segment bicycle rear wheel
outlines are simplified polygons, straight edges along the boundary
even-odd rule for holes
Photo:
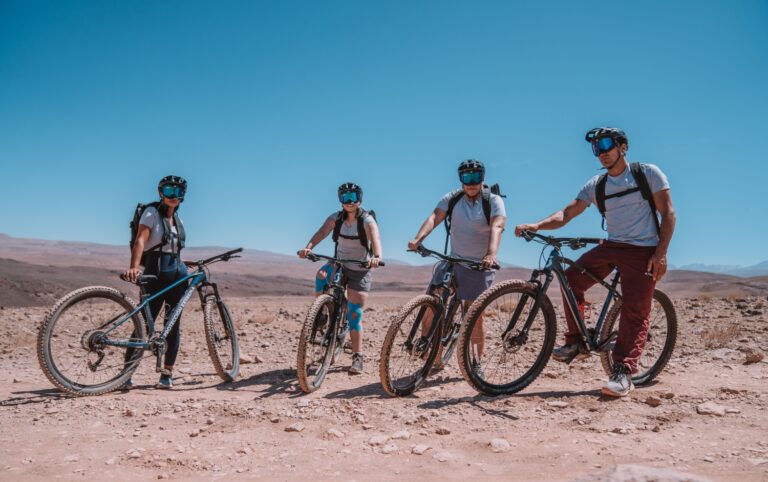
[[[93,286],[79,289],[66,295],[58,301],[48,313],[42,323],[38,334],[37,347],[38,360],[45,375],[60,390],[77,396],[98,395],[115,390],[126,383],[138,366],[144,350],[107,345],[105,341],[136,342],[145,341],[144,319],[138,312],[116,328],[113,324],[125,317],[135,309],[135,303],[117,290],[109,287]]]
[[[476,390],[486,395],[493,396],[516,393],[532,383],[545,367],[552,352],[556,335],[556,316],[550,300],[546,295],[542,295],[542,301],[527,332],[523,330],[537,295],[537,285],[521,280],[508,280],[486,290],[470,307],[464,321],[458,343],[458,354],[462,376]],[[482,317],[482,323],[484,348],[482,358],[475,352],[479,349],[472,339],[473,331],[481,322]],[[515,324],[507,331],[511,319],[516,312],[520,313]]]
[[[213,294],[209,294],[204,299],[204,318],[205,336],[208,349],[214,368],[221,379],[227,382],[233,382],[239,373],[240,355],[236,331],[228,309],[223,301],[219,299]]]
[[[395,396],[404,396],[413,393],[425,380],[436,357],[439,343],[439,330],[435,329],[433,334],[430,338],[422,336],[422,322],[425,316],[431,316],[432,323],[440,322],[438,314],[440,312],[439,305],[434,296],[430,295],[421,295],[411,300],[394,318],[383,343],[380,359],[380,377],[383,388],[389,394]]]
[[[321,386],[331,363],[337,338],[334,332],[338,320],[332,319],[335,307],[334,298],[327,294],[323,294],[315,299],[308,312],[300,335],[297,353],[297,379],[302,390],[306,393],[311,393]]]
[[[649,327],[645,347],[637,366],[638,372],[632,376],[633,384],[638,385],[647,384],[655,378],[664,368],[672,355],[676,342],[678,328],[676,313],[672,302],[667,295],[658,290],[654,290],[652,307],[649,319]],[[617,333],[617,323],[620,315],[622,302],[617,301],[612,306],[601,329],[600,340],[605,340]],[[611,374],[613,367],[612,352],[616,342],[612,342],[606,351],[600,353],[601,362],[606,373]]]

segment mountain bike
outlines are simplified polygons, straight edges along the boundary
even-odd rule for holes
[[[454,273],[454,265],[458,263],[475,270],[486,270],[480,262],[463,258],[447,256],[420,246],[414,251],[424,257],[432,257],[449,263],[445,274],[439,285],[430,285],[427,294],[420,295],[410,300],[395,316],[389,328],[382,347],[380,359],[380,377],[383,388],[389,394],[395,396],[403,396],[411,394],[424,383],[436,361],[440,367],[448,363],[454,351],[459,336],[463,313],[462,304],[456,293],[456,283]]]
[[[516,393],[531,384],[545,367],[553,350],[557,328],[555,312],[552,303],[546,293],[555,276],[566,298],[565,306],[576,320],[583,343],[581,358],[595,352],[599,355],[603,369],[610,375],[613,368],[611,355],[617,336],[617,322],[621,309],[620,273],[617,268],[608,283],[561,254],[563,247],[577,250],[592,244],[600,244],[604,240],[596,238],[555,238],[524,231],[522,238],[543,244],[542,254],[551,247],[545,267],[533,271],[529,280],[509,280],[498,284],[485,291],[470,308],[459,339],[458,354],[462,376],[477,391],[492,396]],[[655,289],[648,333],[644,351],[638,365],[639,371],[631,377],[635,385],[647,384],[661,372],[672,355],[677,337],[677,318],[673,304],[667,294]],[[563,265],[574,266],[608,291],[594,326],[589,328],[565,275]],[[482,359],[483,371],[471,369],[481,360],[476,359],[470,349],[471,332],[482,316],[485,333],[486,352]]]
[[[346,317],[347,303],[346,293],[347,279],[344,274],[343,263],[353,264],[368,268],[368,262],[356,260],[346,260],[313,253],[309,253],[305,258],[313,262],[324,260],[329,261],[333,268],[327,285],[322,294],[316,298],[310,307],[304,322],[299,339],[297,354],[297,379],[302,390],[306,393],[311,393],[320,387],[330,367],[339,357],[344,348],[346,337],[349,331],[348,321]],[[386,266],[382,261],[378,266]]]
[[[229,312],[221,297],[216,283],[211,282],[208,265],[238,257],[240,248],[194,263],[196,270],[150,297],[146,286],[158,278],[152,275],[140,275],[136,283],[140,288],[140,302],[138,306],[125,294],[111,287],[93,286],[78,289],[62,297],[48,313],[40,327],[37,344],[38,360],[45,375],[60,390],[77,396],[100,395],[122,387],[137,369],[145,351],[150,350],[157,357],[156,372],[170,374],[161,363],[167,348],[166,339],[193,293],[197,291],[203,308],[205,335],[209,353],[217,374],[225,381],[231,382],[237,377],[239,370],[239,349],[235,329]],[[189,285],[179,302],[167,317],[162,331],[156,331],[155,320],[150,309],[150,302],[173,288],[185,284]]]

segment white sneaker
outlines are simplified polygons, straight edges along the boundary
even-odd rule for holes
[[[608,380],[602,388],[602,394],[614,397],[623,397],[628,395],[634,388],[629,368],[621,362],[614,365],[612,373]]]

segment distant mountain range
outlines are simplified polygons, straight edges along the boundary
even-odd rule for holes
[[[733,276],[746,277],[763,276],[768,275],[768,260],[751,266],[745,267],[734,265],[720,265],[696,264],[690,264],[672,268],[676,269],[706,272],[732,275]]]

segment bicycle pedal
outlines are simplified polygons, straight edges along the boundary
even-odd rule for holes
[[[347,354],[352,354],[353,352],[351,342],[348,341],[344,344],[343,349],[344,353]]]

